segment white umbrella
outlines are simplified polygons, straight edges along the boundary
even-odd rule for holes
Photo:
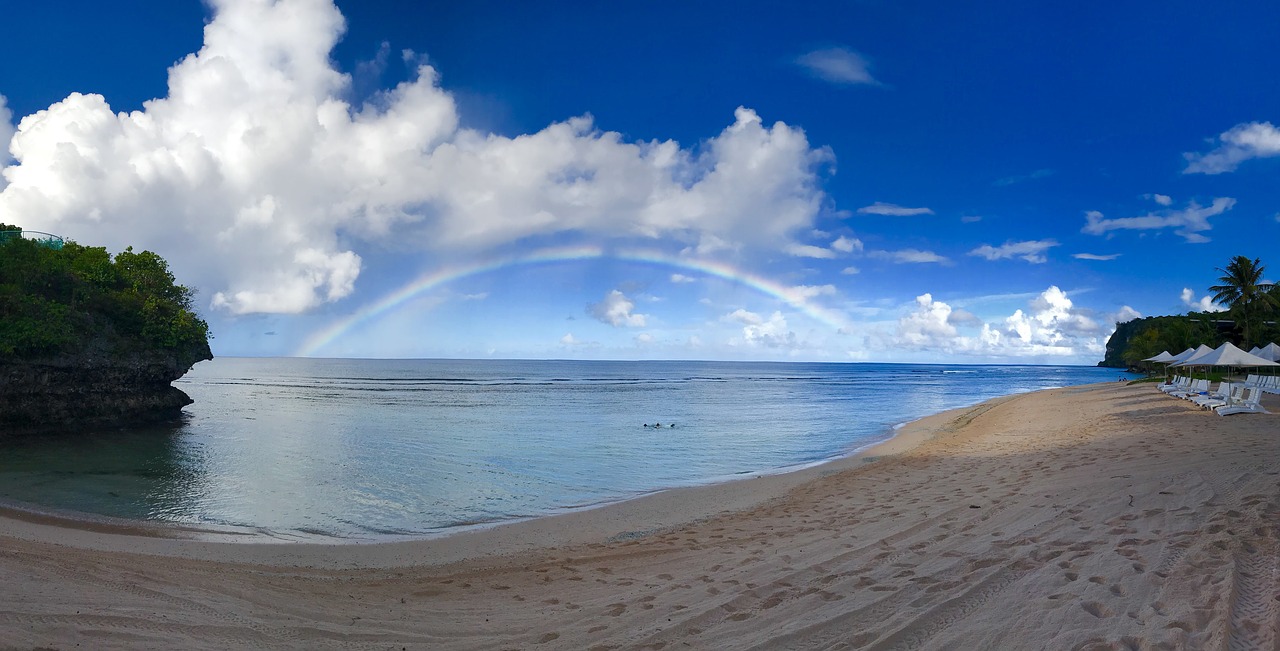
[[[1172,368],[1198,366],[1200,365],[1192,363],[1197,359],[1201,358],[1214,352],[1214,349],[1202,343],[1200,346],[1193,350],[1189,348],[1190,354],[1186,351],[1175,357],[1175,361],[1168,368]],[[1208,371],[1206,366],[1206,379]]]
[[[1172,364],[1173,367],[1190,366],[1199,364],[1191,364],[1194,360],[1212,353],[1215,350],[1204,344],[1202,344],[1194,350],[1189,349],[1190,354],[1185,351],[1177,356]]]
[[[1189,348],[1184,351],[1174,356],[1171,362],[1174,363],[1180,362],[1199,352],[1197,348]],[[1201,348],[1208,348],[1202,345]]]
[[[1260,349],[1260,351],[1254,354],[1260,357],[1275,361],[1280,362],[1280,346],[1275,341]]]
[[[1182,362],[1172,365],[1176,367],[1189,366],[1264,367],[1272,367],[1280,365],[1273,361],[1246,352],[1228,342],[1215,350],[1211,350],[1206,354],[1194,356]]]
[[[1140,361],[1159,363],[1171,363],[1176,358],[1167,351],[1164,351],[1155,356],[1141,360]]]

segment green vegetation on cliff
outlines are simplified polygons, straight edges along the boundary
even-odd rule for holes
[[[164,259],[148,250],[138,253],[129,248],[113,257],[103,247],[85,247],[70,241],[56,249],[27,238],[0,238],[0,328],[0,360],[26,360],[81,354],[91,349],[110,354],[158,351],[186,361],[187,367],[200,359],[208,359],[208,326],[192,309],[193,291],[176,283]],[[18,227],[0,224],[0,232],[22,230]]]
[[[1119,324],[1107,343],[1105,357],[1099,366],[1110,367],[1134,367],[1140,360],[1168,351],[1173,354],[1203,344],[1215,347],[1228,340],[1246,350],[1254,346],[1280,340],[1280,285],[1264,282],[1265,266],[1258,260],[1236,255],[1226,266],[1216,269],[1222,274],[1218,279],[1219,284],[1209,287],[1215,301],[1227,307],[1225,312],[1193,312],[1180,316],[1161,316],[1142,318]]]

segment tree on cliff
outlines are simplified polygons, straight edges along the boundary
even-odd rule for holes
[[[193,310],[191,290],[176,283],[164,259],[148,250],[137,254],[130,247],[113,258],[103,247],[86,247],[69,241],[58,250],[28,239],[14,237],[0,240],[0,339],[0,359],[20,360],[79,354],[91,348],[106,353],[132,353],[156,350],[175,354],[178,359],[189,359],[187,366],[208,357],[208,326]],[[19,227],[0,224],[0,231],[21,231]]]
[[[1239,326],[1242,334],[1241,347],[1247,349],[1253,344],[1258,343],[1251,338],[1251,334],[1260,326],[1259,320],[1262,315],[1273,312],[1279,306],[1271,283],[1261,282],[1265,268],[1257,258],[1251,260],[1244,256],[1237,256],[1224,268],[1216,268],[1224,274],[1218,279],[1221,284],[1209,287],[1214,293],[1214,300],[1229,306],[1230,313]]]

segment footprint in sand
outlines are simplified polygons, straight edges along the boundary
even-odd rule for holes
[[[1088,613],[1100,619],[1112,616],[1113,612],[1103,604],[1098,602],[1094,602],[1085,602],[1081,604],[1082,609]]]

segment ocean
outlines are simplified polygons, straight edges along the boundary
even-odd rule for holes
[[[890,437],[895,427],[920,417],[1007,394],[1118,379],[1115,369],[1052,366],[964,366],[884,364],[462,360],[350,360],[290,358],[221,358],[201,363],[175,384],[195,399],[179,422],[142,428],[10,438],[0,462],[0,500],[36,508],[212,527],[279,540],[363,541],[432,536],[467,527],[545,515],[619,501],[652,492],[798,468],[843,456]]]

